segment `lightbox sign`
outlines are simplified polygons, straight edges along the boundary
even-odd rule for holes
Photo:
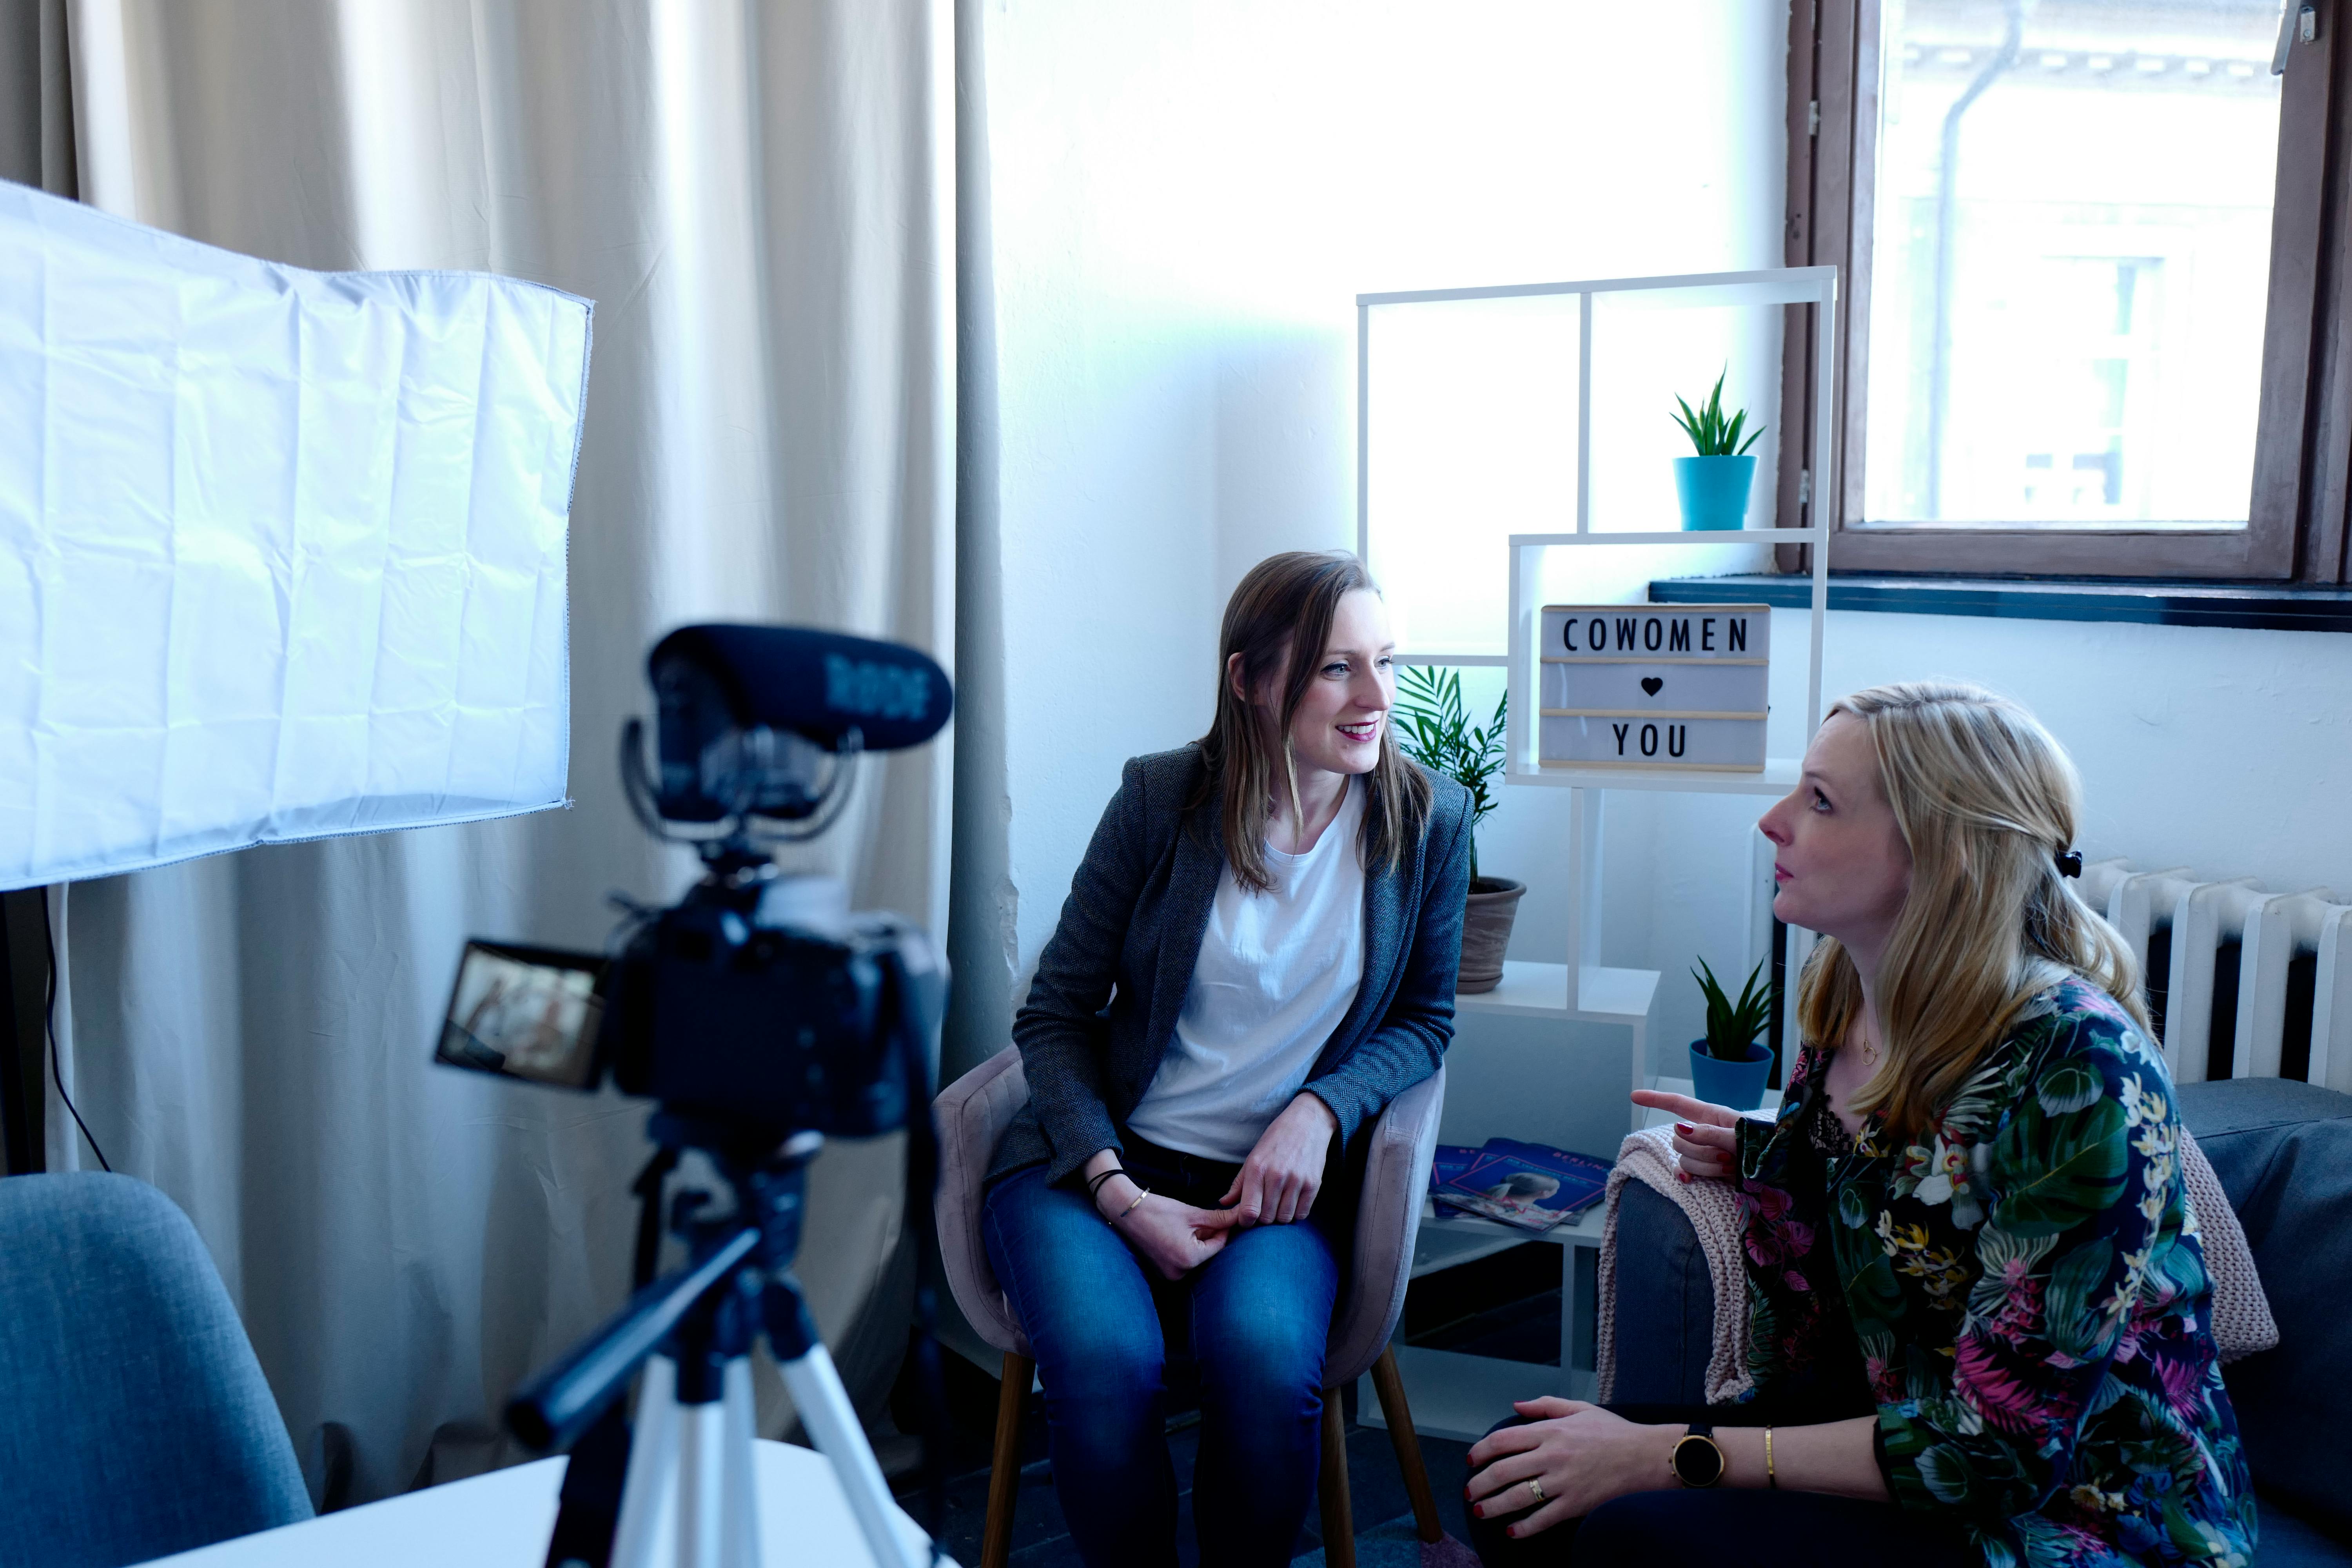
[[[1760,605],[1555,605],[1542,608],[1540,760],[1544,766],[1760,773],[1764,765],[1769,668],[1769,608]]]

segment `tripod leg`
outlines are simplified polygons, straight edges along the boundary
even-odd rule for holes
[[[720,1568],[724,1529],[721,1496],[725,1474],[724,1439],[725,1412],[721,1403],[709,1402],[680,1405],[678,1412],[677,1521],[677,1568]]]
[[[612,1568],[656,1568],[656,1543],[663,1540],[675,1510],[679,1411],[675,1399],[676,1366],[667,1357],[656,1355],[646,1362],[640,1386],[634,1436],[611,1562]]]
[[[896,1527],[896,1506],[827,1351],[821,1342],[812,1342],[803,1355],[779,1363],[785,1385],[817,1448],[832,1462],[856,1521],[878,1568],[929,1568],[929,1551],[914,1546]]]
[[[728,1363],[724,1371],[720,1468],[720,1568],[760,1568],[761,1548],[754,1464],[755,1428],[751,1366],[748,1357],[738,1357]]]

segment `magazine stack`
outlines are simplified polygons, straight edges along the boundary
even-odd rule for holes
[[[1442,1218],[1450,1211],[1478,1215],[1538,1234],[1579,1216],[1603,1197],[1612,1163],[1544,1145],[1493,1137],[1482,1147],[1439,1145],[1435,1152],[1430,1184]]]

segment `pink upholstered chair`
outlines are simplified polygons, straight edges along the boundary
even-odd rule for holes
[[[1443,1102],[1443,1068],[1394,1100],[1374,1128],[1357,1219],[1353,1274],[1344,1286],[1328,1342],[1320,1496],[1326,1557],[1333,1568],[1353,1568],[1355,1558],[1339,1390],[1368,1371],[1371,1373],[1412,1505],[1421,1540],[1435,1543],[1443,1533],[1390,1342],[1402,1311]],[[956,1301],[977,1333],[1004,1356],[981,1568],[1003,1568],[1008,1558],[1018,1468],[1019,1424],[1035,1367],[1032,1350],[990,1265],[979,1228],[984,1176],[998,1138],[1028,1096],[1018,1049],[1009,1047],[946,1088],[934,1105],[942,1145],[938,1222],[946,1273]]]

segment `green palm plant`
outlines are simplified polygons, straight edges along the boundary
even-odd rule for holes
[[[1721,397],[1727,369],[1726,365],[1706,402],[1696,410],[1677,395],[1676,401],[1682,412],[1670,416],[1684,429],[1692,441],[1697,457],[1743,456],[1767,428],[1760,425],[1742,442],[1739,438],[1746,421],[1746,409],[1738,410],[1727,419],[1722,411]]]
[[[1470,871],[1474,883],[1478,877],[1475,826],[1500,803],[1491,787],[1503,764],[1507,689],[1498,702],[1487,726],[1474,726],[1464,700],[1457,670],[1404,664],[1398,668],[1396,716],[1400,749],[1432,772],[1455,779],[1470,792],[1472,805]]]
[[[1692,974],[1698,983],[1706,1005],[1706,1039],[1708,1055],[1720,1061],[1747,1061],[1748,1047],[1767,1028],[1778,1001],[1778,985],[1764,977],[1764,963],[1760,961],[1748,977],[1737,1001],[1730,999],[1703,958]]]

